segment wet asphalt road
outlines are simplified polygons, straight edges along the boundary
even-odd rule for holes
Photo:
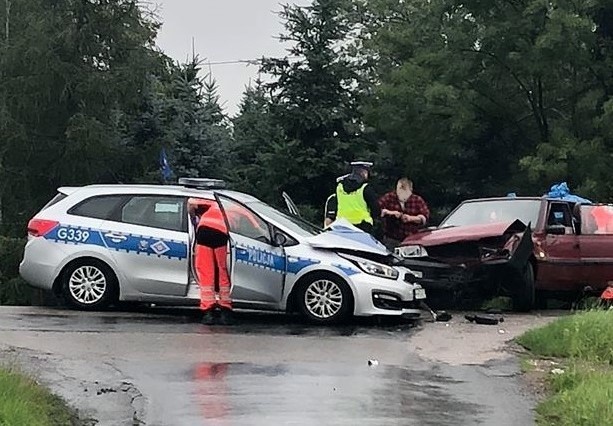
[[[528,425],[533,423],[532,409],[534,402],[518,378],[518,362],[510,356],[480,365],[452,365],[424,360],[415,352],[411,340],[418,329],[402,322],[361,321],[351,327],[314,327],[286,315],[241,313],[235,326],[207,326],[199,324],[192,310],[150,310],[91,313],[39,308],[0,308],[0,358],[6,363],[18,363],[78,408],[81,417],[91,419],[89,424],[120,425],[243,425],[288,424],[389,425]],[[369,366],[368,359],[376,359],[379,365]],[[418,328],[441,325],[425,323]],[[458,344],[470,346],[470,340]]]

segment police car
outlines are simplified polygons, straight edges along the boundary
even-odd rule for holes
[[[71,306],[86,310],[101,309],[117,301],[127,301],[179,305],[198,304],[199,289],[194,276],[193,260],[194,228],[188,213],[187,201],[190,197],[217,201],[227,220],[231,238],[228,254],[234,305],[239,308],[300,312],[312,321],[331,324],[349,316],[394,315],[419,316],[418,302],[425,299],[425,292],[408,269],[398,266],[399,259],[372,237],[347,223],[338,221],[325,231],[301,219],[291,199],[284,193],[290,213],[282,212],[249,195],[226,189],[224,182],[210,179],[181,179],[179,185],[98,185],[58,188],[58,194],[28,223],[28,240],[19,273],[30,285],[62,295]],[[230,221],[227,212],[232,212]]]

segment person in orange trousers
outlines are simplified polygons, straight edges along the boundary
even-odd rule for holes
[[[203,313],[202,322],[210,325],[215,323],[214,310],[219,307],[221,311],[220,320],[221,324],[230,324],[232,320],[231,284],[227,264],[227,246],[229,239],[227,227],[222,212],[216,202],[210,202],[204,205],[196,200],[189,200],[198,204],[199,210],[204,210],[201,215],[196,228],[195,264],[196,276],[200,289],[200,307]],[[217,301],[216,286],[219,290],[219,301]]]

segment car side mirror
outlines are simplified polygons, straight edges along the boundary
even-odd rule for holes
[[[547,234],[556,235],[565,235],[566,231],[566,229],[564,225],[557,224],[555,225],[551,225],[546,228],[546,230]]]
[[[287,237],[283,234],[278,232],[274,234],[274,244],[277,246],[282,247],[286,245],[288,241]]]

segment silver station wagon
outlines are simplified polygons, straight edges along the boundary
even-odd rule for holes
[[[290,214],[280,211],[247,194],[226,190],[224,182],[210,179],[181,179],[179,185],[97,185],[59,188],[58,193],[28,224],[28,240],[19,273],[30,285],[62,295],[72,307],[90,310],[101,309],[117,301],[131,301],[175,305],[193,305],[199,302],[199,289],[194,277],[193,252],[195,230],[187,210],[187,199],[194,198],[217,200],[226,217],[231,237],[228,254],[234,306],[238,308],[299,312],[316,323],[333,323],[351,316],[367,316],[378,315],[419,317],[419,302],[427,296],[409,269],[397,265],[400,259],[369,235],[345,222],[337,221],[330,228],[323,230],[301,219],[291,199],[284,193]]]

